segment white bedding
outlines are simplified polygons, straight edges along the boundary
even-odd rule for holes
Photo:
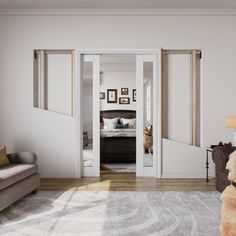
[[[106,129],[101,129],[100,132],[101,137],[136,137],[136,129],[114,129],[110,130]]]

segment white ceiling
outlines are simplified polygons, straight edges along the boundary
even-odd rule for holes
[[[232,9],[236,9],[236,0],[0,0],[0,9],[29,9],[33,8],[38,9],[45,8],[49,8],[53,9],[58,8],[62,9],[65,8],[86,8],[97,9],[102,8],[100,9],[109,8],[130,8],[134,9],[149,8],[154,9],[152,8],[161,9]]]

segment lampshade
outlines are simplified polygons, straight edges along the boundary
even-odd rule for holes
[[[230,116],[232,117],[226,117],[225,127],[228,128],[236,128],[236,117]]]

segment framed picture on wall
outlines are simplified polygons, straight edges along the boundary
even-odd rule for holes
[[[100,99],[105,99],[105,92],[100,92]]]
[[[133,89],[133,101],[136,102],[136,89]]]
[[[107,103],[117,103],[117,89],[107,89]]]
[[[120,97],[119,100],[119,104],[130,104],[130,98],[128,97]]]
[[[129,89],[127,88],[121,88],[121,95],[128,95],[128,93]]]

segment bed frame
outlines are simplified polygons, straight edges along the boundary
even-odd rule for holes
[[[100,140],[100,155],[101,163],[135,163],[136,161],[136,137],[101,137]],[[129,119],[136,118],[136,111],[132,110],[108,110],[104,111],[100,111],[100,120],[101,124],[103,121],[101,117],[113,119],[111,118],[121,117]]]

